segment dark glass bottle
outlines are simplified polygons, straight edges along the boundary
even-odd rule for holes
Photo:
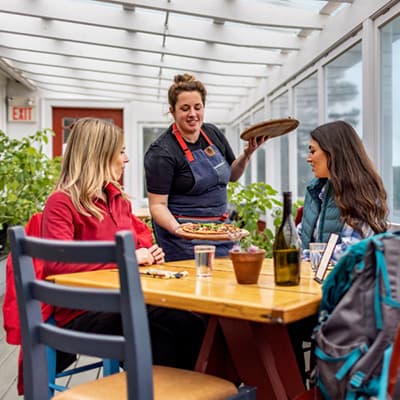
[[[273,247],[273,256],[275,283],[277,285],[290,286],[299,284],[300,279],[301,248],[299,239],[292,215],[292,196],[291,192],[283,192],[283,213],[282,222],[276,234]]]

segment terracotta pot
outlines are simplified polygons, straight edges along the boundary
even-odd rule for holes
[[[229,256],[232,261],[233,267],[238,284],[256,284],[258,281],[262,266],[263,261],[265,257],[265,250],[260,250],[256,252],[242,252],[230,251]]]

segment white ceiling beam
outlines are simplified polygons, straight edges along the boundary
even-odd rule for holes
[[[164,84],[160,85],[156,79],[146,84],[141,83],[136,80],[121,79],[119,82],[115,79],[111,80],[103,74],[99,76],[87,77],[78,76],[71,71],[70,72],[66,71],[61,75],[53,75],[50,73],[35,73],[31,71],[23,71],[25,77],[33,80],[39,84],[42,83],[47,83],[73,86],[82,84],[87,85],[98,85],[106,90],[113,89],[124,91],[128,89],[128,91],[143,90],[153,94],[157,91],[162,90],[167,99],[167,92],[170,85],[165,82]],[[243,89],[239,89],[234,88],[209,86],[208,89],[208,96],[234,97],[245,97],[248,93]]]
[[[9,78],[20,83],[24,86],[30,90],[35,90],[36,86],[30,81],[25,78],[22,74],[15,70],[15,68],[0,57],[0,70]]]
[[[265,77],[267,71],[266,66],[218,62],[214,61],[170,56],[165,56],[162,61],[158,54],[140,52],[127,49],[111,48],[96,45],[68,42],[64,41],[24,36],[0,32],[0,43],[3,47],[50,54],[56,54],[69,57],[71,56],[97,60],[102,60],[115,61],[132,64],[186,71],[196,71],[217,74],[256,77]],[[66,57],[65,62],[69,62]]]
[[[321,30],[327,20],[328,16],[317,15],[313,12],[301,9],[297,9],[292,6],[284,7],[272,4],[262,3],[256,0],[222,0],[218,1],[212,0],[204,0],[198,2],[183,0],[176,0],[169,2],[162,0],[99,0],[103,2],[115,4],[132,6],[161,11],[168,11],[174,13],[227,21],[245,24],[264,26],[302,29],[304,28]]]
[[[170,55],[214,61],[251,64],[274,65],[280,65],[284,62],[279,54],[273,51],[250,48],[242,48],[240,52],[234,47],[200,42],[183,39],[172,38],[167,41],[166,45],[162,45],[158,36],[123,31],[114,29],[93,27],[43,19],[13,15],[0,12],[0,31],[20,35],[85,44],[152,53],[160,53]]]
[[[161,36],[165,34],[169,37],[182,38],[197,41],[205,41],[234,46],[249,47],[269,49],[278,49],[297,50],[301,45],[303,40],[292,34],[264,29],[251,29],[238,25],[218,25],[208,20],[194,19],[187,20],[176,15],[169,15],[168,30],[166,34],[163,24],[164,15],[138,11],[127,12],[117,7],[108,7],[92,3],[75,3],[73,9],[69,0],[37,0],[33,2],[29,0],[14,0],[12,1],[4,1],[0,6],[0,11],[12,14],[74,23],[78,24],[146,33]]]
[[[140,93],[125,93],[118,91],[117,92],[111,91],[105,91],[101,89],[87,88],[83,88],[80,86],[72,87],[68,87],[60,85],[55,85],[44,83],[37,86],[41,89],[51,91],[60,94],[62,93],[67,94],[76,94],[84,96],[95,96],[101,98],[108,98],[122,100],[137,100],[165,104],[167,100],[165,96],[148,95]],[[207,99],[207,106],[211,103],[214,105],[218,103],[221,109],[232,109],[235,103],[227,101],[226,98],[220,98],[217,95],[213,98]]]
[[[349,7],[345,8],[335,15],[325,29],[317,35],[309,38],[304,47],[296,55],[296,57],[289,57],[287,63],[281,68],[276,70],[269,75],[268,82],[268,88],[259,86],[259,91],[253,96],[257,99],[264,98],[266,92],[269,94],[281,86],[300,73],[305,68],[313,64],[341,42],[347,38],[353,36],[362,25],[364,21],[387,7],[387,0],[360,0],[355,2]],[[338,27],[340,23],[340,35],[338,35]]]
[[[158,76],[159,68],[157,67],[134,65],[112,61],[103,61],[79,58],[80,57],[70,57],[66,60],[64,56],[48,54],[38,52],[34,53],[28,51],[5,48],[0,45],[0,54],[4,57],[13,61],[14,65],[20,69],[27,68],[31,69],[37,67],[34,71],[40,72],[42,68],[49,67],[58,69],[63,68],[67,68],[75,73],[81,71],[90,74],[98,72],[104,74],[124,77],[156,79],[160,81],[166,80],[171,85],[174,75],[185,71],[181,68],[176,70],[168,69],[164,70],[162,76]],[[241,88],[250,88],[256,85],[257,79],[252,77],[222,76],[200,72],[195,75],[207,85],[216,85],[231,86]]]
[[[321,14],[326,15],[330,15],[336,11],[337,9],[343,5],[343,3],[334,1],[330,1],[332,2],[328,2],[320,11]]]

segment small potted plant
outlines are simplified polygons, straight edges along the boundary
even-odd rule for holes
[[[229,253],[230,260],[231,259],[237,282],[241,284],[256,284],[258,281],[264,259],[267,251],[259,248],[251,243],[251,237],[243,238],[241,242],[237,241]]]

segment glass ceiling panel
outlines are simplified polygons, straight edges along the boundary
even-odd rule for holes
[[[314,0],[316,1],[308,0],[257,0],[261,2],[280,6],[297,8],[307,10],[313,10],[317,12],[319,12],[328,2],[329,1]]]

